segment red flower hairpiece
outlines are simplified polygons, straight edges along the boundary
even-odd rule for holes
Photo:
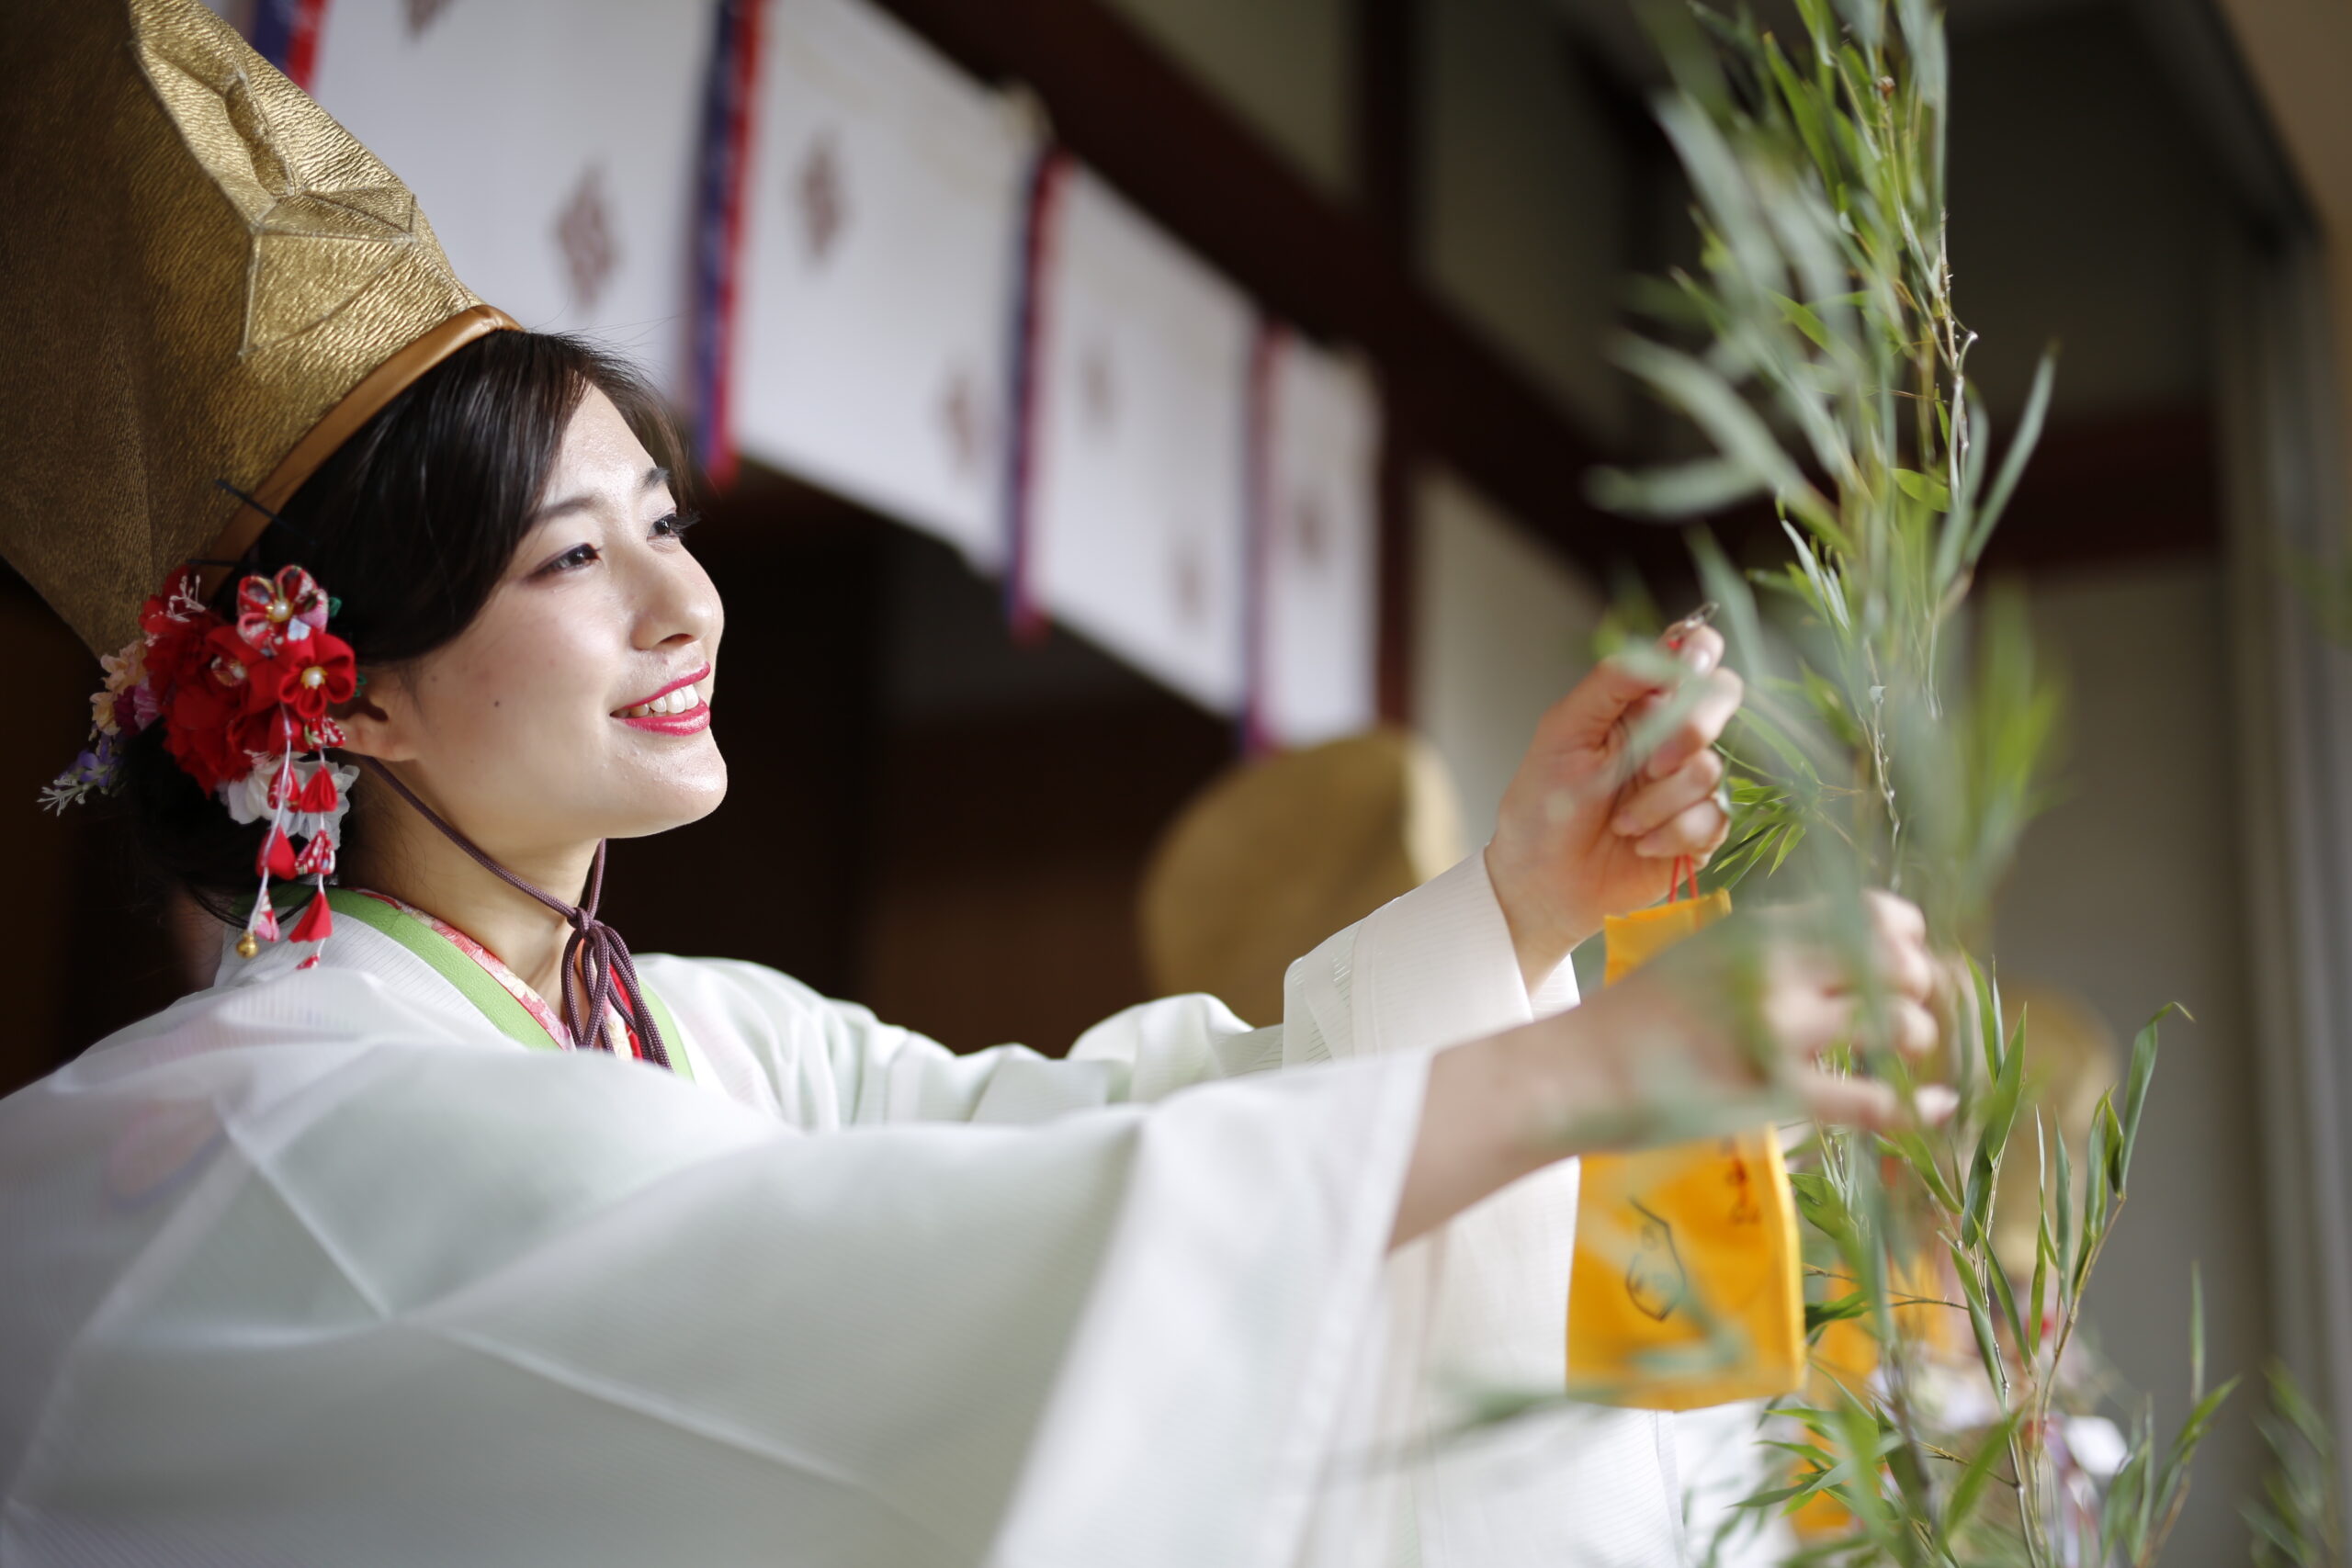
[[[167,754],[240,823],[269,821],[254,868],[261,886],[237,950],[250,959],[262,942],[280,938],[269,883],[310,877],[316,891],[290,934],[294,942],[322,942],[333,926],[324,881],[334,871],[340,824],[357,769],[331,761],[326,751],[345,741],[330,710],[356,694],[356,658],[349,645],[325,629],[336,604],[301,566],[287,566],[273,575],[249,574],[237,583],[233,623],[210,610],[198,596],[195,573],[184,570],[141,608],[141,636],[120,655],[105,658],[107,683],[93,700],[93,746],[43,791],[42,801],[54,808],[119,788],[119,742],[161,721]]]

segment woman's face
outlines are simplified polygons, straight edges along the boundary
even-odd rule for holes
[[[485,851],[510,863],[526,863],[597,839],[649,835],[706,816],[724,798],[727,769],[711,732],[709,705],[724,613],[711,581],[684,546],[667,479],[606,396],[592,388],[569,424],[539,511],[484,609],[457,639],[409,666],[375,676],[363,694],[382,716],[346,726],[356,748],[398,764],[403,779]]]

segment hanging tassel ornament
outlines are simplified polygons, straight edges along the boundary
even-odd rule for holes
[[[260,942],[277,942],[281,933],[275,910],[265,891],[257,899],[254,911],[237,944],[237,951],[241,957],[250,959],[257,953]]]
[[[338,799],[332,771],[322,754],[311,773],[296,793],[295,808],[302,813],[323,813],[333,810]]]
[[[296,853],[290,840],[280,825],[274,822],[256,857],[255,873],[259,877],[291,880],[300,874]]]
[[[308,838],[294,862],[295,875],[322,877],[333,874],[335,865],[335,845],[332,837],[323,831]]]
[[[289,939],[296,943],[323,942],[332,932],[333,918],[329,902],[322,882],[318,886],[315,895],[289,933]]]

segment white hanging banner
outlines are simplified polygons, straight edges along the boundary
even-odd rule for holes
[[[1022,589],[1046,612],[1214,712],[1238,715],[1244,707],[1246,617],[1246,398],[1255,318],[1246,299],[1080,166],[1071,172],[1058,198],[1040,279],[1032,483]]]
[[[963,76],[898,24],[860,0],[775,0],[766,17],[746,189],[745,243],[738,289],[731,432],[741,453],[788,468],[954,543],[983,569],[1000,563],[1008,363],[1022,190],[1034,135],[1003,100]]]
[[[1305,746],[1363,730],[1377,719],[1377,472],[1380,434],[1377,395],[1363,367],[1272,328],[1261,344],[1252,383],[1253,416],[1259,423],[1251,544],[1256,610],[1252,641],[1250,732],[1254,742],[1280,746]]]
[[[531,329],[588,333],[640,365],[674,398],[684,392],[686,314],[697,144],[715,6],[644,4],[639,0],[334,0],[316,27],[313,96],[414,190],[457,271],[471,288]]]

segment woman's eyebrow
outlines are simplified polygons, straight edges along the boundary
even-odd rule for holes
[[[533,524],[542,523],[569,513],[592,508],[597,498],[592,493],[579,493],[540,507],[532,515]],[[640,492],[667,486],[672,472],[665,467],[655,465],[648,469],[640,482]]]

